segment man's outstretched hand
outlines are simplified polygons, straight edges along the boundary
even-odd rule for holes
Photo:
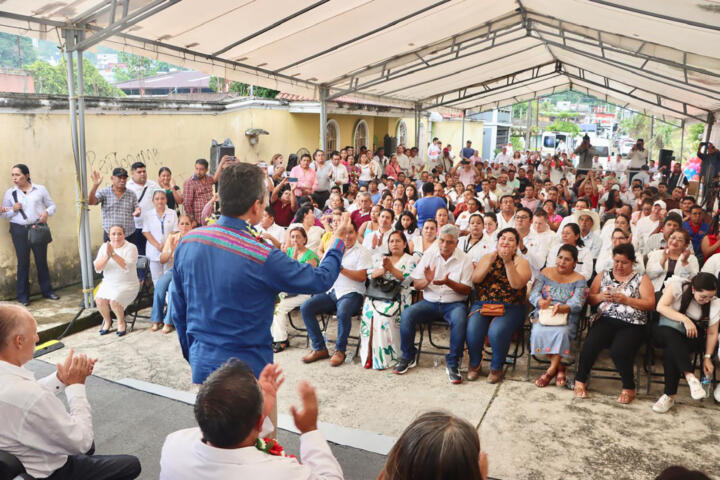
[[[317,430],[318,408],[318,403],[314,388],[307,381],[303,380],[298,384],[298,391],[302,404],[300,411],[296,406],[291,406],[291,411],[295,425],[301,433],[306,433],[312,431]]]
[[[258,385],[260,386],[263,396],[263,417],[269,416],[276,403],[277,396],[277,392],[285,379],[282,375],[283,371],[277,364],[269,364],[264,367],[258,379]]]
[[[339,239],[346,243],[346,237],[354,231],[354,226],[352,225],[351,218],[349,213],[346,212],[342,214],[341,219],[337,227],[334,231],[334,238]],[[331,241],[331,245],[335,241]]]

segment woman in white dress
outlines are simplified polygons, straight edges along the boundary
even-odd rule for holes
[[[167,208],[167,198],[164,190],[154,190],[152,198],[154,209],[143,214],[143,234],[147,240],[146,255],[149,263],[153,284],[156,285],[158,281],[165,273],[171,269],[172,264],[168,262],[164,263],[160,263],[160,256],[165,243],[171,234],[178,231],[178,220],[176,212],[174,210]]]
[[[123,227],[114,224],[109,231],[109,241],[102,245],[94,262],[94,268],[97,273],[103,273],[103,279],[95,295],[95,300],[103,319],[100,335],[108,334],[112,323],[110,313],[111,309],[115,314],[118,321],[117,336],[123,336],[126,332],[126,325],[124,315],[125,308],[133,302],[140,288],[140,283],[138,279],[136,269],[138,254],[136,246],[125,240],[125,233]]]
[[[556,244],[550,248],[547,259],[546,267],[555,267],[557,257],[560,247],[564,244],[568,244],[574,246],[578,249],[578,259],[576,264],[575,271],[579,273],[589,281],[593,273],[593,260],[591,252],[584,244],[581,238],[580,229],[577,223],[568,223],[563,228],[561,232],[561,242]]]
[[[411,274],[417,263],[415,259],[410,253],[407,240],[401,231],[395,230],[388,237],[387,244],[388,254],[376,257],[373,267],[368,270],[368,278],[373,279],[382,277],[388,280],[398,281],[402,285],[398,299],[387,300],[366,296],[363,308],[360,330],[360,337],[361,345],[360,350],[361,362],[365,368],[386,369],[398,361],[401,356],[400,345],[400,319],[402,309],[407,308],[411,303]]]
[[[484,234],[484,222],[481,213],[473,213],[469,219],[469,234],[459,238],[458,248],[471,257],[474,266],[482,256],[495,250],[496,248],[496,242],[492,241],[489,236]]]

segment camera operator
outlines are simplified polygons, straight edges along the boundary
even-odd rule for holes
[[[586,174],[590,170],[592,169],[592,160],[596,153],[594,148],[591,144],[589,135],[583,135],[582,143],[573,151],[578,157],[578,173]]]
[[[630,162],[630,170],[636,170],[642,168],[642,166],[647,165],[648,161],[648,151],[644,149],[644,140],[640,138],[641,139],[637,139],[636,143],[631,149],[629,154]]]

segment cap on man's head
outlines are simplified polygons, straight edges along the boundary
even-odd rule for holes
[[[127,170],[121,167],[115,167],[112,172],[112,176],[119,177],[128,177],[128,173]]]
[[[665,202],[662,200],[658,200],[654,202],[653,206],[658,205],[660,206],[662,210],[666,210],[667,207]]]

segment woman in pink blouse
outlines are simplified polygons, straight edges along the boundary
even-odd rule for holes
[[[311,195],[317,186],[316,171],[310,168],[311,156],[308,154],[303,154],[298,165],[293,168],[290,173],[290,178],[297,179],[297,181],[291,183],[294,193],[297,198],[307,195]]]

